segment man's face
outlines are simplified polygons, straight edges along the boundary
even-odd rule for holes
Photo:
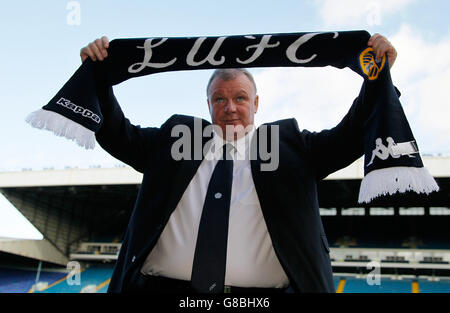
[[[252,83],[245,74],[239,73],[234,79],[224,80],[217,76],[210,85],[208,96],[208,105],[213,124],[218,125],[222,130],[228,140],[232,138],[236,139],[244,135],[236,133],[236,129],[244,129],[248,126],[254,124],[254,115],[257,111],[259,97],[255,94],[255,90]],[[227,129],[227,124],[230,131],[230,127],[235,129],[231,134]]]

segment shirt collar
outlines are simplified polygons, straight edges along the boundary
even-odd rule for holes
[[[230,144],[234,147],[237,159],[240,160],[244,160],[246,155],[247,155],[249,150],[250,144],[254,134],[255,130],[255,126],[253,125],[252,129],[244,136],[238,139],[239,140],[229,141],[224,139],[219,135],[218,135],[213,130],[213,151],[215,157],[223,155],[222,154],[223,145]]]

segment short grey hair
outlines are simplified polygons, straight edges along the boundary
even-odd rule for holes
[[[226,68],[224,69],[216,69],[211,76],[207,85],[206,91],[207,95],[208,98],[209,96],[209,89],[211,84],[216,77],[217,77],[225,81],[231,80],[236,78],[238,75],[243,74],[247,76],[247,77],[251,82],[254,88],[255,92],[255,94],[257,93],[257,89],[256,84],[252,75],[247,69],[241,68]]]

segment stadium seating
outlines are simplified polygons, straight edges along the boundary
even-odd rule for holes
[[[112,275],[113,267],[109,265],[103,266],[94,265],[81,271],[79,279],[80,284],[76,284],[76,278],[74,277],[68,280],[64,279],[58,283],[49,287],[48,289],[41,291],[44,293],[79,293],[83,290],[87,290],[92,292],[92,288],[88,288],[94,286],[97,293],[103,293],[107,291],[108,284],[110,279]],[[69,282],[73,282],[74,284],[69,285]]]
[[[381,277],[379,286],[376,284],[370,285],[367,281],[366,277],[362,278],[350,277],[341,277],[341,279],[345,279],[345,284],[343,290],[340,292],[347,293],[411,293],[413,290],[413,280],[409,278],[401,280],[395,280],[385,277]],[[450,293],[450,280],[446,279],[443,279],[439,281],[429,281],[425,279],[418,279],[418,292],[423,293]],[[336,280],[340,280],[335,278],[335,285],[337,290]]]
[[[450,280],[430,281],[429,281],[425,279],[420,279],[419,282],[419,289],[420,293],[450,293]]]
[[[370,286],[365,278],[346,277],[345,286],[343,292],[346,293],[411,293],[411,280],[393,280],[386,278],[382,278],[379,285],[374,284]]]
[[[337,290],[339,283],[341,278],[339,277],[334,276],[333,278],[334,282],[335,289]]]
[[[450,242],[447,237],[443,238],[430,236],[423,236],[419,237],[413,236],[393,236],[392,234],[386,235],[376,233],[378,234],[371,236],[359,234],[349,234],[337,236],[333,236],[332,234],[327,234],[327,237],[330,247],[340,248],[344,247],[357,248],[386,248],[397,249],[402,248],[421,249],[450,250]]]
[[[26,270],[6,268],[0,268],[0,293],[25,293],[29,291],[35,283],[36,275],[36,270]],[[41,271],[39,282],[48,282],[49,285],[53,283],[66,276],[66,273],[62,272],[51,272]]]
[[[33,291],[36,293],[72,293],[89,292],[106,293],[113,269],[112,265],[108,264],[93,264],[80,273],[80,285],[69,285],[66,278],[67,273],[59,272],[50,272],[42,271],[40,275],[40,282],[44,282],[48,283],[47,289],[40,291]],[[337,292],[346,293],[411,293],[413,290],[413,282],[412,278],[405,278],[402,280],[394,280],[388,277],[382,277],[379,285],[369,285],[365,276],[362,278],[344,275],[334,275],[334,285]],[[35,282],[36,271],[26,270],[0,268],[0,293],[24,293],[29,292]],[[420,293],[450,293],[450,279],[443,278],[439,281],[430,281],[426,279],[419,279],[417,288]]]

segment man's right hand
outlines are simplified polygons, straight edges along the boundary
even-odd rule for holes
[[[104,36],[100,38],[95,40],[88,45],[89,46],[83,47],[80,51],[80,56],[83,63],[88,57],[90,57],[92,61],[96,61],[97,60],[102,61],[108,56],[107,49],[109,46],[109,42],[108,37]]]

